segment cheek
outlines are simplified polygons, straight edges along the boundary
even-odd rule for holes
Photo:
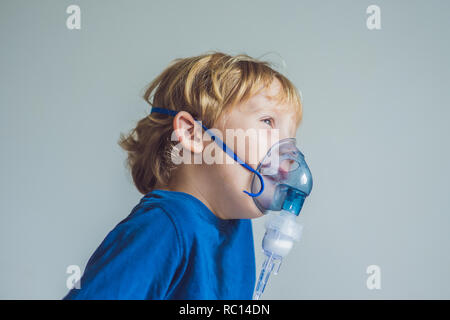
[[[265,135],[261,135],[256,139],[252,141],[251,139],[248,145],[247,151],[249,155],[249,164],[256,169],[257,167],[264,158],[272,145],[272,139],[271,139]]]
[[[223,195],[237,202],[241,202],[243,200],[250,197],[243,192],[245,191],[251,192],[251,184],[253,173],[243,167],[237,163],[234,164],[225,164],[217,166],[217,172],[219,175],[217,181],[220,184],[219,188],[223,191]]]
[[[258,136],[246,136],[245,139],[241,138],[236,141],[234,150],[238,157],[253,168],[256,169],[258,165],[264,157],[272,144],[271,139],[268,139],[266,135],[260,135]]]
[[[243,190],[249,190],[250,186],[251,180],[253,173],[248,170],[244,168],[238,163],[232,164],[224,164],[219,166],[220,174],[223,181],[225,183],[229,186],[230,191],[235,192],[243,193]]]
[[[251,181],[254,174],[237,163],[234,164],[228,164],[216,165],[216,172],[213,174],[219,174],[215,177],[218,184],[219,184],[217,193],[224,200],[224,207],[231,213],[232,217],[241,219],[256,218],[262,216],[259,210],[254,203],[253,198],[247,195],[243,191],[245,190],[251,192]]]
[[[264,129],[258,131],[257,139],[253,140],[253,145],[257,147],[253,149],[253,153],[257,155],[257,164],[259,164],[264,158],[271,147],[280,140],[280,133],[278,129],[272,129],[268,130]]]

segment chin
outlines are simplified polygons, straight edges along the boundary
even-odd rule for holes
[[[259,218],[265,215],[253,204],[253,208],[252,208],[247,211],[246,210],[247,214],[245,218],[246,219],[252,219]]]
[[[248,219],[253,219],[260,218],[264,216],[264,214],[262,214],[259,210],[258,213],[257,213]]]
[[[246,199],[244,202],[242,198],[238,201],[240,202],[235,202],[235,205],[233,209],[230,209],[233,211],[237,214],[239,214],[235,217],[238,219],[252,219],[257,218],[263,216],[261,212],[256,206],[252,199]]]

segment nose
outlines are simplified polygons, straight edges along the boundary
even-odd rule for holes
[[[295,161],[290,159],[284,159],[280,164],[278,171],[279,178],[283,180],[286,179],[287,179],[287,177],[292,168]]]

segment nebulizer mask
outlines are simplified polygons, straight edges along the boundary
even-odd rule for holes
[[[255,300],[259,299],[263,292],[272,271],[277,274],[283,259],[291,250],[295,241],[300,241],[302,227],[296,220],[303,206],[306,197],[310,194],[313,184],[312,176],[303,154],[297,147],[295,138],[281,139],[270,148],[255,170],[243,161],[218,137],[200,122],[196,120],[218,145],[226,153],[242,166],[253,173],[251,192],[243,190],[247,195],[252,197],[256,206],[264,214],[271,212],[276,214],[271,214],[264,224],[266,229],[262,244],[262,248],[265,258],[253,297]],[[153,107],[151,113],[156,112],[174,116],[178,111],[163,108]]]
[[[296,146],[296,138],[289,138],[281,140],[271,147],[257,168],[258,173],[262,176],[264,187],[262,194],[252,199],[263,214],[271,211],[276,213],[269,216],[265,223],[266,230],[262,243],[262,247],[265,257],[262,268],[253,297],[256,301],[262,294],[272,271],[277,274],[283,259],[291,250],[295,241],[300,241],[302,226],[296,220],[303,206],[305,199],[311,192],[313,183],[311,173],[302,153]],[[255,174],[252,181],[252,191],[258,190],[261,186],[261,181]]]

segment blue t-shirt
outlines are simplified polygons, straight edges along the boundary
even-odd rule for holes
[[[194,196],[183,192],[155,190],[143,196],[139,204],[135,206],[129,215],[111,230],[89,260],[80,281],[80,289],[73,288],[63,299],[238,299],[252,299],[256,276],[253,237],[251,219],[220,219],[204,204]]]

